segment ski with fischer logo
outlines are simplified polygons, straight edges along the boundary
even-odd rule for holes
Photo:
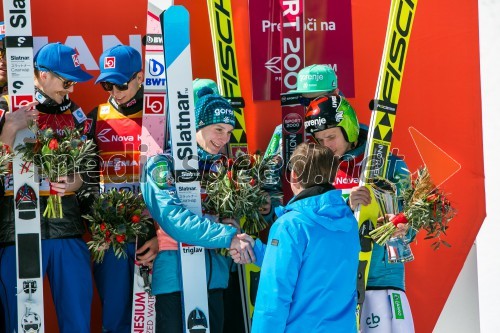
[[[195,123],[190,42],[189,13],[183,6],[171,6],[164,13],[162,19],[165,60],[167,76],[167,86],[169,118],[169,138],[171,143],[176,191],[179,198],[185,207],[195,214],[202,216],[200,175],[198,162]],[[182,276],[182,294],[184,321],[184,329],[185,333],[196,332],[210,332],[209,325],[209,315],[205,260],[205,251],[203,247],[179,243],[179,252]]]
[[[392,0],[382,59],[374,101],[369,105],[372,111],[365,153],[365,158],[361,174],[360,185],[367,186],[371,193],[372,199],[370,205],[361,207],[355,213],[358,222],[361,244],[361,249],[359,258],[360,262],[358,273],[358,303],[362,304],[369,272],[373,242],[368,233],[374,228],[380,210],[370,186],[370,180],[379,177],[385,177],[387,172],[391,141],[394,128],[406,57],[418,0]]]
[[[229,99],[234,111],[236,122],[235,127],[230,138],[228,155],[232,157],[236,158],[241,154],[248,154],[248,149],[246,129],[244,114],[244,102],[241,96],[241,90],[235,41],[235,34],[233,20],[233,13],[230,1],[216,0],[207,0],[207,4],[210,22],[218,87],[221,95]],[[256,289],[256,282],[258,285],[258,276],[256,279],[254,274],[259,274],[260,270],[258,266],[251,264],[246,265],[237,265],[238,271],[240,290],[240,295],[242,302],[243,318],[245,331],[249,333],[251,329],[251,315],[253,311],[253,304],[250,290]]]
[[[17,272],[17,332],[44,332],[44,310],[40,218],[39,185],[39,179],[33,163],[23,162],[20,155],[16,153],[12,165],[13,188],[6,188],[6,195],[14,195],[15,217],[15,235]],[[31,20],[31,8],[29,0],[24,0],[22,12],[15,1],[4,1],[5,34],[4,45],[6,49],[8,80],[9,104],[11,112],[16,112],[22,106],[34,101],[34,89],[33,42]],[[13,149],[23,143],[25,139],[35,137],[29,128],[17,132]]]
[[[231,136],[229,144],[229,155],[235,157],[241,153],[248,153],[246,128],[244,114],[244,102],[242,96],[238,67],[232,9],[230,1],[216,0],[207,0],[214,55],[218,87],[221,95],[229,99],[233,108],[236,120],[236,124]]]

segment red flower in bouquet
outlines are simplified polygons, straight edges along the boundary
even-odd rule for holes
[[[116,238],[117,242],[122,243],[126,240],[126,236],[123,234],[119,235],[116,235]]]
[[[57,139],[51,139],[48,145],[48,148],[51,150],[56,150],[59,146]]]

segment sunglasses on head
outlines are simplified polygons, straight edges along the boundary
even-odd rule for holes
[[[116,89],[120,91],[124,91],[128,89],[129,87],[129,83],[134,79],[135,79],[138,73],[139,72],[137,72],[133,74],[133,75],[126,83],[122,84],[117,84],[109,82],[100,82],[101,85],[105,91],[109,91],[108,92],[113,90],[113,86],[117,88]]]

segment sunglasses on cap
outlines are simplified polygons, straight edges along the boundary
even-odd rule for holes
[[[113,85],[119,91],[123,91],[128,90],[129,86],[129,83],[134,79],[135,79],[138,73],[139,72],[137,72],[133,74],[133,75],[126,83],[122,84],[117,84],[109,82],[100,82],[101,85],[105,91],[109,91],[108,92],[113,90]]]

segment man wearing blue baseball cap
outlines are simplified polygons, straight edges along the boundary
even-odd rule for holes
[[[142,125],[143,95],[142,83],[144,78],[140,53],[132,47],[123,45],[118,45],[104,51],[99,60],[100,74],[96,81],[110,94],[108,100],[94,109],[89,115],[96,123],[97,143],[102,161],[101,166],[100,189],[106,191],[113,188],[128,190],[139,193],[139,172],[140,140]],[[158,243],[154,228],[151,228],[149,235],[139,241],[136,254],[136,239],[127,239],[127,259],[117,258],[115,254],[111,249],[106,252],[102,263],[94,263],[94,277],[101,300],[102,308],[102,324],[103,332],[112,333],[130,332],[131,328],[134,267],[135,260],[140,265],[151,265],[158,252]],[[119,138],[129,138],[123,141]]]
[[[42,272],[48,276],[57,315],[60,333],[90,333],[90,316],[93,290],[89,251],[82,237],[86,229],[81,217],[82,213],[87,207],[82,191],[91,178],[89,174],[82,173],[59,177],[57,182],[49,182],[43,178],[40,184],[40,211],[44,211],[47,204],[47,198],[51,191],[55,191],[61,196],[63,217],[56,219],[41,217],[42,259]],[[82,109],[69,98],[68,94],[72,92],[76,83],[88,81],[92,76],[82,69],[75,50],[60,43],[51,43],[42,47],[34,57],[35,74],[34,81],[36,102],[31,103],[13,113],[7,112],[0,122],[0,140],[12,146],[17,131],[27,127],[30,121],[37,120],[39,128],[51,128],[55,131],[60,131],[65,128],[78,128],[82,134],[91,138],[94,132],[92,120],[88,119]],[[4,309],[8,309],[5,314],[6,326],[5,332],[17,332],[16,252],[14,234],[14,201],[12,187],[5,183],[5,194],[0,200],[0,278],[4,288],[0,295]],[[4,98],[0,98],[0,109],[8,110],[9,106]]]

